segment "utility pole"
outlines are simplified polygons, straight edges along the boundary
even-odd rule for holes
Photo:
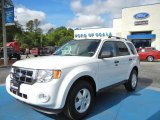
[[[42,38],[42,34],[40,38],[41,46],[42,47],[43,46],[42,41],[43,43]]]
[[[8,65],[7,53],[6,40],[6,32],[5,19],[5,11],[4,10],[5,0],[1,0],[2,8],[2,27],[3,31],[2,29],[3,33],[2,31],[3,35],[3,50],[4,54],[3,52],[4,56],[4,64],[5,66]]]

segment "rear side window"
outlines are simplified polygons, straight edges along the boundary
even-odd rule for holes
[[[116,42],[117,50],[117,56],[125,56],[130,54],[126,45],[122,42]]]
[[[127,44],[129,47],[132,53],[132,54],[136,55],[137,53],[135,48],[132,43],[128,43],[127,41]]]

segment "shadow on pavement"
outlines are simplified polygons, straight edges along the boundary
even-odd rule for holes
[[[160,111],[158,111],[158,112],[154,114],[149,118],[146,120],[159,120],[160,118]]]
[[[140,77],[138,83],[138,89],[141,88],[139,89],[143,89],[149,86],[153,83],[153,80],[152,79],[144,78]]]

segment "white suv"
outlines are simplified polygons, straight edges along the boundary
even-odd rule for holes
[[[11,71],[6,80],[6,88],[9,94],[18,99],[30,105],[37,110],[47,113],[58,113],[63,111],[66,116],[71,119],[81,119],[89,113],[93,105],[94,100],[96,93],[105,88],[115,85],[120,84],[124,84],[125,88],[129,91],[133,91],[136,89],[138,78],[139,58],[135,48],[130,41],[119,38],[113,37],[114,38],[102,39],[96,39],[74,40],[68,42],[58,49],[53,55],[45,57],[40,57],[31,59],[21,60],[13,64]]]

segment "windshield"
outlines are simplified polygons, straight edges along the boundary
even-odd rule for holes
[[[100,42],[100,40],[90,40],[86,39],[88,40],[73,40],[68,42],[58,49],[54,54],[54,55],[67,56],[86,56],[90,57],[93,56],[96,51],[97,48]]]

